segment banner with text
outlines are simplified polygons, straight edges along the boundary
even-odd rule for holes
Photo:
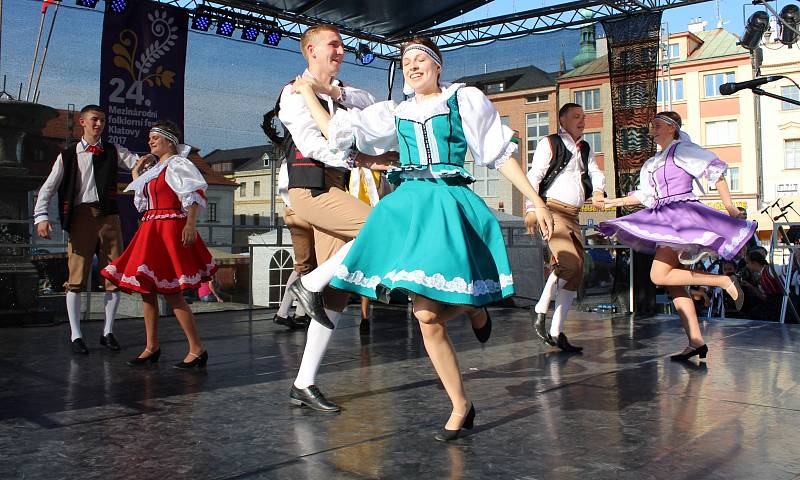
[[[148,151],[148,135],[150,126],[158,120],[172,120],[183,130],[184,112],[184,79],[188,26],[188,13],[175,7],[148,1],[129,2],[127,11],[121,14],[107,11],[104,17],[102,40],[100,88],[100,104],[107,114],[106,136],[108,141],[125,147],[133,152],[140,153]],[[119,196],[124,238],[129,239],[136,228],[137,215],[129,196]],[[120,176],[120,188],[130,181],[130,174],[126,172]]]

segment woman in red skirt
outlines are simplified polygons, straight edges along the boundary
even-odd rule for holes
[[[183,369],[206,366],[208,357],[197,332],[195,319],[182,294],[184,289],[196,289],[211,279],[217,268],[210,254],[196,230],[196,221],[199,208],[206,206],[205,192],[207,185],[200,172],[187,157],[191,148],[179,143],[179,130],[173,122],[162,121],[154,124],[149,133],[149,145],[152,155],[143,157],[132,170],[133,180],[125,191],[135,191],[134,204],[144,215],[139,229],[122,255],[102,271],[102,275],[127,293],[138,292],[142,297],[147,340],[146,348],[139,356],[127,362],[131,366],[157,362],[161,353],[157,328],[159,316],[157,294],[162,294],[170,305],[189,342],[189,352],[183,360],[173,366]],[[147,169],[146,162],[152,161],[158,158],[157,162]]]

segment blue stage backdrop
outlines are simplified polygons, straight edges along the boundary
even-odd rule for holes
[[[183,131],[184,111],[184,80],[187,38],[188,34],[188,13],[175,7],[148,1],[128,2],[128,9],[124,14],[115,13],[107,9],[104,19],[102,42],[100,86],[100,104],[107,114],[106,136],[108,141],[121,145],[136,153],[147,152],[148,132],[151,125],[158,120],[168,119],[176,123]],[[120,195],[118,198],[124,238],[127,244],[136,229],[139,216],[134,207],[131,195]],[[119,184],[119,194],[132,179],[128,172],[120,173]]]

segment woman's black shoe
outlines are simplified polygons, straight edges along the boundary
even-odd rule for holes
[[[470,409],[464,418],[464,421],[460,429],[453,430],[443,429],[435,435],[435,439],[439,441],[445,442],[454,440],[458,438],[462,429],[472,429],[474,426],[474,421],[476,413],[473,405],[471,405]],[[454,413],[452,415],[460,415]]]
[[[491,335],[492,327],[492,323],[491,318],[489,314],[488,309],[484,308],[483,309],[486,315],[486,321],[483,326],[477,329],[473,327],[473,331],[476,337],[480,343],[486,343],[489,339]]]
[[[695,348],[688,352],[677,354],[671,355],[670,358],[673,361],[685,361],[696,355],[701,359],[705,359],[708,352],[708,348],[706,344],[703,344],[702,346]]]
[[[150,351],[149,349],[145,349],[145,352],[150,353],[150,355],[143,357],[138,357],[128,360],[127,364],[131,366],[135,366],[142,365],[148,363],[157,363],[159,359],[161,352],[160,347],[154,351]]]
[[[195,358],[189,362],[182,361],[178,363],[173,365],[174,368],[179,369],[191,369],[196,367],[201,368],[205,367],[208,360],[208,356],[207,351],[204,350],[199,356],[195,354],[190,352],[189,355]]]
[[[565,334],[562,331],[555,340],[556,346],[560,349],[565,352],[577,353],[582,351],[584,347],[576,346],[570,344]]]

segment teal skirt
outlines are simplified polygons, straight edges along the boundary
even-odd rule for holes
[[[513,294],[513,281],[502,233],[499,224],[483,200],[465,185],[442,179],[405,180],[395,191],[381,200],[373,210],[331,283],[333,287],[374,299],[381,298],[396,289],[417,294],[447,304],[482,306]]]

